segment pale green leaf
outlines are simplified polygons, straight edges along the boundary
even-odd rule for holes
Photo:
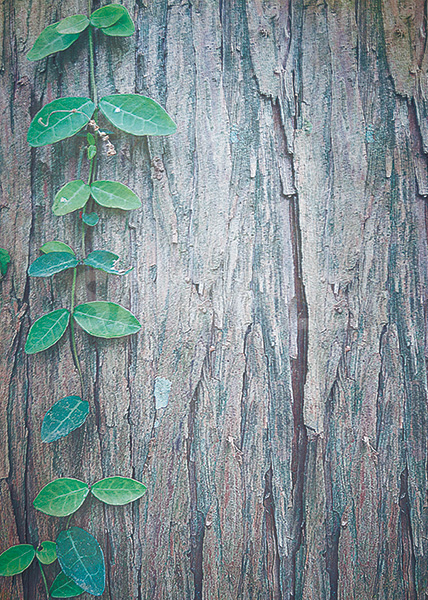
[[[67,269],[77,266],[78,262],[77,258],[68,252],[49,252],[37,258],[30,266],[28,270],[28,275],[34,277],[48,277]]]
[[[57,401],[47,412],[44,417],[41,429],[41,438],[43,442],[50,443],[64,437],[82,425],[85,421],[89,412],[89,403],[78,396],[68,396]]]
[[[84,207],[90,196],[90,187],[81,180],[74,180],[69,182],[59,190],[55,196],[52,208],[53,211],[56,216],[62,216]]]
[[[145,493],[147,488],[140,482],[133,479],[119,476],[114,476],[103,479],[94,484],[91,488],[91,493],[99,500],[110,505],[124,505],[134,501],[142,497]]]
[[[87,150],[87,154],[88,160],[92,160],[96,155],[97,153],[97,149],[95,145],[90,145]]]
[[[35,555],[35,550],[33,546],[28,544],[19,544],[9,548],[0,555],[0,576],[12,576],[21,573],[31,565]]]
[[[142,95],[132,94],[123,94],[121,95],[113,95],[104,97],[100,100],[99,107],[108,120],[119,129],[131,134],[138,136],[147,135],[166,135],[173,134],[176,130],[176,126],[174,122],[164,109],[155,101]]]
[[[90,133],[87,133],[87,140],[88,144],[92,145],[96,145],[96,141],[94,136]]]
[[[95,212],[91,212],[93,213],[83,213],[82,215],[82,219],[85,224],[91,227],[93,227],[97,224],[99,220],[99,215]]]
[[[9,253],[5,250],[1,248],[0,249],[0,272],[2,276],[5,276],[7,272],[8,268],[8,264],[10,263],[11,259]]]
[[[97,203],[105,207],[112,208],[116,208],[124,210],[131,210],[141,207],[141,202],[137,195],[132,190],[122,183],[110,181],[96,181],[91,186],[91,195]]]
[[[35,147],[51,144],[72,136],[82,129],[89,121],[92,116],[95,109],[94,103],[89,98],[71,97],[65,97],[53,101],[43,107],[36,115],[33,119],[28,130],[27,139],[30,146]]]
[[[52,252],[67,252],[73,255],[75,255],[74,251],[71,247],[64,243],[59,241],[52,241],[44,244],[40,249],[42,252],[46,254]]]
[[[54,581],[49,591],[50,596],[54,598],[70,598],[81,595],[85,591],[74,582],[71,578],[67,576],[61,571],[57,576]]]
[[[58,22],[56,22],[43,30],[36,40],[32,48],[27,55],[27,59],[31,61],[39,60],[49,55],[66,49],[74,43],[79,38],[79,33],[71,34],[62,34],[57,30]]]
[[[98,28],[102,28],[109,27],[116,23],[127,11],[122,5],[116,4],[109,4],[98,9],[93,12],[90,17],[90,21],[93,26]]]
[[[88,333],[96,337],[109,338],[116,338],[136,333],[141,327],[140,323],[132,313],[118,304],[112,302],[94,301],[77,306],[73,314],[74,320]]]
[[[39,561],[43,564],[47,565],[52,563],[57,559],[56,550],[56,543],[51,541],[43,541],[40,545],[36,550],[36,556]]]
[[[64,573],[74,581],[79,586],[88,593],[98,596],[103,593],[105,586],[105,566],[103,553],[96,539],[86,531],[77,527],[73,527],[59,533],[57,540],[57,554],[60,565]]]
[[[52,346],[60,339],[66,330],[69,322],[70,314],[67,309],[58,309],[41,317],[31,326],[25,346],[25,353],[32,354],[43,351]]]
[[[105,35],[112,36],[125,37],[133,35],[135,31],[135,26],[126,8],[124,13],[116,23],[109,27],[103,28],[101,30]]]
[[[33,502],[34,507],[38,510],[51,516],[63,517],[74,513],[83,503],[89,492],[89,488],[87,484],[76,479],[70,478],[58,478],[45,486],[39,493]]]
[[[82,32],[87,28],[89,24],[89,19],[84,15],[78,14],[63,19],[58,23],[57,27],[57,31],[62,34],[78,34]]]
[[[93,251],[83,260],[83,264],[103,271],[110,274],[120,275],[124,275],[130,272],[132,268],[125,270],[121,271],[116,268],[116,263],[120,257],[114,253],[107,251],[101,251]]]

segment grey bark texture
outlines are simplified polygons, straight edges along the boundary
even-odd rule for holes
[[[88,11],[85,0],[3,0],[0,4],[1,247],[8,249],[13,261],[0,286],[0,488],[1,492],[0,551],[15,543],[53,539],[64,524],[33,510],[32,499],[45,484],[61,475],[93,482],[111,474],[129,475],[145,482],[149,489],[142,501],[116,509],[88,501],[73,522],[94,533],[104,550],[108,567],[105,600],[428,600],[427,399],[426,363],[428,142],[427,9],[425,0],[146,0],[124,1],[136,23],[136,35],[121,40],[96,36],[96,70],[99,94],[142,92],[162,103],[179,126],[172,137],[135,139],[124,134],[113,136],[118,155],[99,162],[98,177],[118,179],[141,196],[143,208],[130,214],[102,211],[100,223],[87,239],[86,250],[105,249],[118,253],[134,270],[123,279],[82,270],[78,282],[78,300],[109,299],[130,308],[143,324],[140,334],[117,341],[95,340],[78,331],[78,346],[91,413],[84,427],[52,445],[40,442],[41,419],[53,402],[80,389],[67,337],[54,348],[28,358],[22,351],[29,327],[41,314],[70,304],[71,277],[67,272],[47,280],[29,279],[25,271],[43,243],[57,238],[78,248],[81,228],[74,214],[59,219],[50,212],[53,196],[63,183],[86,174],[79,137],[34,151],[25,142],[30,120],[42,105],[60,96],[88,95],[87,44],[84,37],[66,51],[33,64],[25,58],[41,29],[60,18]],[[35,565],[23,576],[0,580],[0,599],[39,600],[46,597]],[[173,382],[167,408],[157,415],[153,391],[156,376]],[[51,581],[56,567],[46,570]]]

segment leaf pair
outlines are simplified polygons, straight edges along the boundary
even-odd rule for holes
[[[79,305],[75,309],[72,316],[79,326],[85,331],[92,336],[110,339],[135,334],[141,327],[140,323],[132,313],[114,302],[95,301]],[[57,343],[67,329],[70,319],[70,312],[66,309],[59,309],[42,316],[31,326],[25,346],[25,353],[34,354],[45,350]]]
[[[150,135],[168,135],[176,132],[176,126],[174,122],[164,109],[152,99],[136,94],[116,94],[101,98],[99,108],[106,118],[118,129],[137,136]],[[35,115],[28,130],[27,139],[30,146],[37,147],[55,143],[72,136],[79,132],[90,120],[95,110],[95,105],[89,98],[75,97],[67,97],[55,100],[46,105]]]
[[[70,47],[89,26],[100,28],[103,33],[109,36],[117,36],[122,37],[132,35],[135,31],[135,27],[127,10],[124,6],[116,4],[111,4],[95,11],[91,15],[90,19],[84,15],[79,14],[68,17],[45,28],[38,37],[29,53],[27,55],[27,59],[31,61],[39,60],[57,52],[62,51]]]
[[[50,541],[44,541],[36,550],[31,544],[20,544],[10,547],[0,555],[0,576],[13,576],[21,573],[29,567],[33,561],[35,557],[43,564],[47,565],[52,563],[57,559],[55,543]]]
[[[59,478],[47,484],[39,493],[33,502],[34,508],[50,516],[63,517],[71,515],[81,507],[90,491],[96,498],[104,503],[115,506],[128,504],[142,497],[146,491],[146,487],[141,483],[133,479],[119,476],[104,478],[90,487],[85,483],[79,480],[71,478]]]
[[[68,269],[76,267],[79,263],[73,251],[53,251],[44,254],[36,259],[30,266],[28,270],[28,274],[33,277],[49,277]],[[98,250],[90,253],[83,261],[83,265],[98,269],[110,274],[121,275],[129,273],[132,269],[118,270],[116,266],[119,256],[111,252],[102,250]]]
[[[97,181],[89,185],[85,184],[82,180],[74,180],[69,182],[59,190],[55,196],[52,210],[56,216],[62,216],[83,208],[86,204],[90,196],[100,205],[109,208],[115,208],[125,210],[131,210],[141,207],[141,202],[137,195],[129,188],[122,183],[110,181]]]

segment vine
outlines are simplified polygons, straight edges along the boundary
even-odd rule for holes
[[[89,15],[73,15],[49,26],[42,31],[28,55],[28,60],[39,60],[70,47],[83,33],[87,31],[89,63],[90,98],[82,97],[59,98],[42,107],[32,120],[27,137],[29,145],[35,148],[55,143],[78,134],[86,127],[88,174],[87,183],[80,179],[67,182],[54,196],[52,211],[58,217],[76,212],[81,220],[82,228],[79,254],[66,243],[56,240],[44,244],[40,249],[42,254],[29,266],[28,275],[32,277],[49,277],[66,270],[72,270],[72,282],[69,308],[61,308],[43,315],[32,324],[25,345],[25,352],[30,355],[44,351],[57,343],[69,328],[72,357],[80,379],[80,395],[67,396],[55,402],[45,415],[41,427],[41,440],[46,443],[52,443],[82,426],[89,414],[89,403],[85,396],[84,381],[75,339],[75,324],[91,336],[111,339],[135,334],[141,327],[139,321],[128,309],[113,302],[99,300],[76,304],[76,282],[81,268],[97,269],[116,276],[126,275],[130,270],[118,270],[119,255],[107,250],[95,250],[85,256],[85,239],[87,227],[94,227],[99,220],[98,214],[85,212],[90,199],[102,207],[126,211],[139,208],[142,202],[132,190],[120,182],[96,179],[96,159],[100,150],[97,143],[99,137],[108,157],[114,156],[116,151],[108,133],[101,130],[98,120],[99,113],[115,128],[132,135],[168,135],[175,132],[176,126],[164,109],[153,100],[138,94],[114,94],[98,99],[95,71],[94,29],[108,36],[131,36],[136,29],[126,8],[118,4],[110,4],[92,12],[89,0]],[[47,540],[36,545],[20,544],[10,547],[0,555],[0,576],[12,576],[21,573],[37,560],[47,598],[70,598],[86,592],[95,596],[101,595],[105,588],[105,561],[101,547],[91,534],[76,526],[70,527],[70,520],[90,494],[102,502],[111,505],[125,505],[142,497],[147,488],[142,483],[131,478],[116,476],[102,479],[92,485],[73,478],[58,478],[45,485],[33,501],[34,508],[48,516],[69,517],[66,528],[59,532],[55,542]],[[50,588],[43,567],[57,561],[61,568]],[[6,275],[9,254],[0,248],[0,267],[2,276]]]

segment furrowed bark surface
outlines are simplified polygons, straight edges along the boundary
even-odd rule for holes
[[[426,307],[427,303],[428,90],[427,9],[424,0],[293,1],[289,0],[149,0],[124,2],[136,23],[136,35],[121,40],[96,34],[96,68],[99,97],[113,93],[142,93],[163,104],[179,126],[176,135],[160,138],[133,138],[124,134],[111,136],[118,156],[99,160],[98,179],[116,179],[132,187],[143,200],[142,208],[129,214],[99,209],[101,221],[87,237],[85,250],[110,249],[135,269],[122,279],[80,268],[77,289],[78,303],[103,298],[128,307],[144,325],[138,335],[110,342],[76,333],[90,415],[83,427],[51,445],[40,442],[40,427],[44,414],[57,399],[80,391],[67,335],[53,349],[28,357],[22,351],[30,324],[47,311],[70,306],[71,274],[66,272],[47,280],[27,278],[26,270],[45,242],[58,238],[80,250],[81,229],[75,214],[57,218],[50,212],[54,194],[66,181],[87,176],[83,137],[32,150],[25,138],[32,117],[42,105],[60,96],[90,95],[85,35],[68,50],[33,64],[25,58],[41,29],[63,17],[87,11],[87,1],[4,0],[0,5],[0,162],[0,245],[13,256],[9,271],[0,283],[0,491],[1,495],[0,552],[12,544],[54,539],[64,524],[33,510],[32,501],[43,485],[62,475],[91,482],[115,474],[141,479],[149,488],[143,500],[121,508],[88,501],[72,522],[93,532],[103,548],[108,568],[105,598],[112,600],[428,600]],[[39,600],[46,596],[35,564],[24,575],[0,580],[0,599]],[[158,376],[173,383],[167,407],[157,411],[153,389]],[[50,582],[57,569],[46,568]]]

